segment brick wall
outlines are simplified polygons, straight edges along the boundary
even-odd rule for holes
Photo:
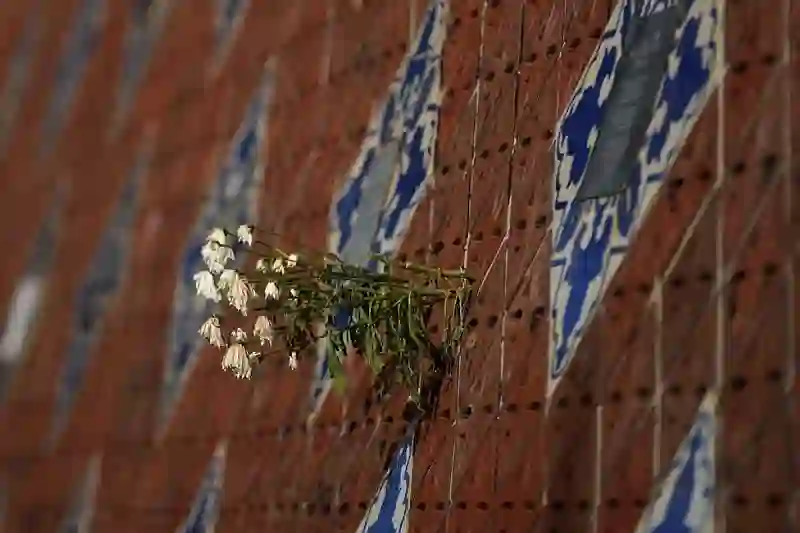
[[[601,296],[558,388],[548,391],[551,319],[554,147],[561,118],[617,4],[610,0],[451,0],[442,57],[442,93],[433,184],[415,214],[399,254],[445,266],[465,265],[482,282],[467,344],[435,417],[417,430],[408,516],[411,531],[633,532],[710,390],[716,393],[715,531],[799,530],[798,381],[798,190],[796,166],[799,9],[790,0],[721,2],[720,77]],[[102,2],[102,19],[60,136],[50,142],[42,138],[42,124],[58,84],[57,72],[82,0],[43,0],[0,4],[0,84],[9,79],[25,32],[37,27],[24,90],[2,110],[16,109],[0,148],[0,244],[9,251],[0,266],[0,305],[8,309],[43,222],[66,186],[44,301],[0,411],[2,533],[54,531],[73,507],[91,457],[101,457],[91,531],[173,531],[188,517],[215,448],[224,441],[227,454],[216,531],[354,531],[371,503],[388,459],[406,431],[400,397],[378,406],[367,401],[366,379],[345,398],[328,396],[313,424],[307,424],[312,357],[295,372],[274,364],[246,384],[222,373],[212,352],[199,354],[167,423],[159,429],[159,409],[174,291],[183,248],[267,65],[274,67],[274,84],[258,188],[258,218],[289,241],[324,249],[331,201],[359,152],[374,106],[383,98],[425,15],[425,0],[246,2],[226,33],[217,13],[223,2],[168,0],[151,1],[152,51],[129,103],[119,101],[136,2]],[[93,334],[84,378],[59,436],[51,439],[54,405],[66,350],[74,334],[74,300],[142,148],[150,146],[123,272]]]

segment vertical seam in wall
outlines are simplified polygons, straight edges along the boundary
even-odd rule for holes
[[[726,342],[725,296],[726,270],[724,238],[725,234],[725,195],[719,193],[716,204],[715,253],[717,288],[716,300],[715,363],[715,386],[718,396],[716,408],[716,422],[714,471],[716,491],[714,514],[717,518],[714,529],[716,533],[721,533],[726,530],[725,513],[727,489],[724,471],[720,466],[724,451],[723,440],[725,396],[724,392],[725,376]],[[717,34],[717,41],[720,45],[718,63],[724,67],[717,91],[716,182],[716,191],[721,191],[725,181],[726,134],[725,113],[725,72],[724,68],[726,60],[725,0],[718,0],[719,14],[720,20],[716,30]]]
[[[481,95],[481,78],[480,74],[483,61],[484,47],[485,22],[488,0],[483,0],[481,13],[480,30],[480,38],[478,56],[478,62],[475,74],[475,103],[472,132],[470,162],[469,168],[464,172],[464,176],[468,176],[468,190],[466,202],[464,250],[462,261],[462,268],[466,269],[469,258],[469,250],[471,243],[471,235],[470,222],[471,218],[474,177],[474,170],[476,158],[476,151]],[[458,439],[454,437],[451,455],[451,463],[448,484],[448,504],[445,519],[445,532],[449,531],[450,520],[453,498],[454,471],[457,453]],[[464,350],[459,349],[456,356],[455,396],[453,414],[456,418],[453,422],[453,432],[457,432],[460,400],[462,355]],[[462,321],[466,318],[462,316]]]

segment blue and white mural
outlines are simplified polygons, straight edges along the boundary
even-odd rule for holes
[[[226,58],[233,43],[235,35],[242,24],[249,5],[249,0],[216,0],[215,27],[215,36],[214,67],[218,67]]]
[[[193,503],[185,520],[177,529],[175,533],[213,533],[219,511],[224,482],[224,476],[226,461],[227,445],[224,441],[217,446],[212,456]]]
[[[551,395],[570,363],[576,348],[613,275],[619,267],[638,226],[644,219],[682,145],[698,118],[722,73],[720,27],[721,0],[621,0],[612,15],[602,39],[561,120],[555,143],[555,173],[554,177],[550,298],[553,328],[550,335],[548,395]],[[627,114],[631,126],[642,119],[641,112],[623,100],[640,89],[630,82],[632,76],[641,76],[642,58],[663,44],[663,35],[654,44],[641,36],[647,32],[647,19],[677,7],[683,9],[667,56],[650,112],[645,114],[645,126],[638,144],[631,144],[635,139],[627,139],[626,151],[633,149],[628,163],[621,151],[609,145],[609,152],[597,155],[620,163],[621,189],[595,183],[589,189],[619,191],[607,195],[586,193],[587,183],[594,178],[603,179],[587,172],[598,145],[598,138],[603,138],[606,113],[615,119]],[[640,46],[627,51],[624,46],[635,36]],[[609,126],[617,135],[621,123]],[[620,185],[620,177],[611,176],[611,181]],[[640,35],[628,35],[636,28]]]
[[[74,401],[83,383],[96,336],[101,330],[106,312],[111,308],[124,276],[132,242],[132,231],[136,216],[141,185],[146,175],[151,157],[151,145],[146,141],[140,150],[130,175],[122,188],[114,214],[103,234],[90,264],[87,276],[75,294],[72,306],[72,335],[66,351],[58,384],[53,423],[53,443],[57,440],[67,421]]]
[[[644,512],[635,533],[713,533],[714,529],[715,471],[715,458],[717,427],[716,413],[717,399],[715,393],[709,393],[701,404],[694,424],[678,449],[666,477],[656,490],[654,497]]]
[[[423,198],[433,177],[434,150],[442,97],[441,86],[441,57],[445,36],[448,5],[447,0],[433,0],[422,21],[415,42],[401,65],[384,102],[373,114],[359,154],[333,202],[330,215],[329,250],[348,262],[355,264],[368,264],[372,253],[396,253],[401,244],[415,210]],[[317,366],[311,392],[312,418],[316,415],[331,388],[324,345],[319,346]]]
[[[170,335],[161,405],[161,423],[165,424],[171,415],[174,404],[179,397],[184,383],[203,344],[197,332],[200,326],[214,310],[214,303],[196,295],[193,275],[204,268],[200,252],[207,236],[214,227],[235,227],[239,225],[256,223],[258,195],[264,170],[262,159],[263,148],[266,137],[267,118],[274,87],[274,63],[270,62],[266,67],[263,79],[247,109],[243,120],[233,139],[193,230],[182,253],[182,260],[175,290]]]
[[[131,6],[129,25],[127,29],[122,72],[112,124],[112,134],[118,134],[132,108],[138,90],[145,76],[154,47],[162,33],[168,16],[175,0],[133,0],[127,3]]]
[[[12,294],[6,318],[0,338],[0,400],[4,400],[16,369],[26,354],[26,348],[46,294],[47,283],[52,267],[65,205],[67,189],[66,182],[57,182],[49,210],[39,231],[25,269]]]
[[[8,140],[20,108],[21,101],[31,73],[31,66],[42,34],[41,27],[41,17],[39,7],[40,3],[37,1],[34,8],[28,15],[22,34],[15,48],[5,73],[0,98],[0,148],[4,149]]]
[[[58,529],[58,533],[90,533],[94,514],[95,502],[99,486],[102,460],[100,455],[94,455],[90,459],[85,472],[80,481],[75,487],[73,491],[72,501],[65,517]]]
[[[414,444],[413,435],[408,435],[397,449],[390,465],[361,523],[355,533],[404,533],[408,531],[410,508],[410,495],[412,476]]]
[[[102,29],[105,22],[105,0],[83,0],[75,16],[75,20],[56,70],[56,79],[53,86],[52,96],[43,122],[42,145],[45,150],[50,150],[66,123],[69,112],[78,92],[92,54],[100,42]]]

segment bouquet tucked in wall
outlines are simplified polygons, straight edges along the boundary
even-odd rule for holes
[[[208,342],[222,351],[222,368],[240,379],[249,379],[256,368],[267,359],[285,357],[289,368],[296,369],[300,358],[320,342],[326,343],[328,368],[337,390],[345,387],[344,359],[347,353],[362,358],[374,374],[376,387],[383,393],[396,386],[403,387],[417,403],[426,379],[447,371],[464,332],[464,320],[471,298],[473,281],[463,270],[451,271],[392,260],[388,256],[375,255],[370,268],[343,263],[335,254],[291,253],[256,237],[254,226],[241,226],[234,232],[218,227],[210,233],[201,251],[207,269],[194,275],[198,295],[231,306],[235,313],[212,315],[198,331]],[[241,269],[232,266],[238,254],[251,255],[251,268]]]

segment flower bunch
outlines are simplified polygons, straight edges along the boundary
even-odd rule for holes
[[[198,331],[212,345],[224,351],[222,368],[243,379],[250,378],[254,368],[272,353],[288,353],[288,365],[295,370],[299,357],[309,347],[323,341],[327,346],[328,367],[338,389],[344,384],[343,362],[346,352],[359,354],[372,370],[383,389],[398,385],[403,386],[413,395],[426,373],[440,370],[442,358],[451,356],[464,331],[463,324],[472,289],[472,279],[461,270],[451,271],[393,261],[385,256],[374,256],[371,268],[346,264],[333,254],[289,253],[270,243],[254,239],[254,226],[240,226],[235,233],[219,228],[212,230],[200,252],[207,269],[194,274],[198,294],[213,301],[226,303],[251,323],[246,332],[242,327],[225,328],[222,316],[212,315]],[[253,254],[256,261],[250,271],[231,267],[239,253]],[[442,340],[434,342],[430,323],[436,310]]]

